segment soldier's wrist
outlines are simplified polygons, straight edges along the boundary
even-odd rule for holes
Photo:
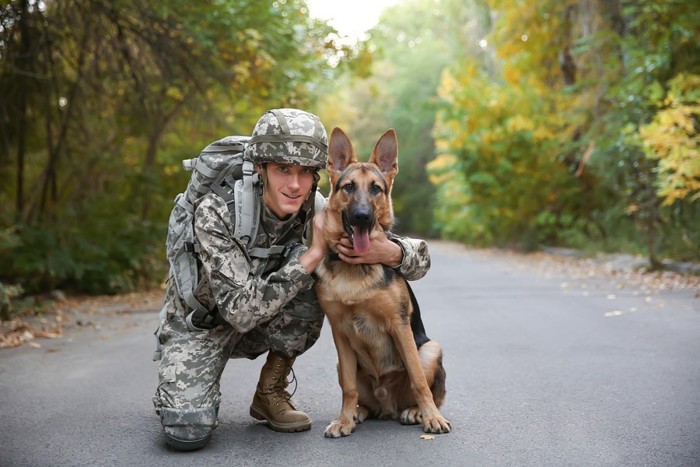
[[[300,257],[300,262],[309,274],[313,273],[314,271],[325,255],[325,251],[320,248],[312,246]]]
[[[391,260],[387,265],[388,266],[395,269],[400,267],[402,265],[404,257],[404,252],[403,248],[400,243],[393,240],[391,240],[391,244],[392,244],[396,247],[391,250],[393,250]]]

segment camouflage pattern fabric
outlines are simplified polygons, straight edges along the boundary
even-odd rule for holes
[[[431,264],[427,243],[422,240],[399,236],[392,234],[388,237],[402,248],[403,256],[402,263],[396,268],[405,279],[412,281],[420,279],[424,277],[430,268]]]
[[[293,245],[286,258],[250,259],[245,252],[245,248],[233,235],[233,219],[223,200],[211,192],[199,203],[195,215],[195,229],[200,244],[201,280],[195,293],[197,300],[212,310],[216,305],[224,323],[212,329],[190,332],[184,320],[189,312],[177,293],[174,281],[170,281],[165,301],[166,312],[159,336],[163,348],[159,371],[159,386],[153,403],[158,407],[196,408],[219,405],[219,379],[229,358],[255,358],[271,349],[285,356],[295,357],[310,348],[318,338],[324,320],[313,289],[313,278],[301,265],[298,258],[308,248],[300,243],[304,227],[303,219],[297,215],[283,222],[279,220],[265,207],[261,215],[261,225],[255,245],[266,248],[274,244]]]
[[[327,159],[327,134],[318,117],[307,112],[295,109],[276,109],[266,112],[257,122],[246,150],[246,156],[257,164],[272,162],[310,166],[316,168],[325,168]]]
[[[247,256],[245,246],[233,236],[234,222],[223,200],[212,192],[202,198],[195,212],[195,231],[201,247],[201,280],[195,293],[198,300],[210,309],[217,307],[224,322],[216,327],[193,332],[188,329],[185,319],[189,311],[178,295],[174,280],[170,280],[165,299],[163,319],[158,337],[162,345],[162,356],[159,366],[159,383],[153,401],[165,429],[169,429],[167,423],[175,423],[178,428],[189,430],[194,438],[201,423],[211,426],[212,411],[220,404],[220,379],[229,358],[255,358],[271,349],[287,357],[296,357],[310,348],[319,337],[324,317],[313,288],[313,277],[300,265],[299,258],[308,248],[301,244],[305,221],[303,213],[281,222],[267,208],[263,208],[255,246],[267,248],[273,244],[290,245],[290,253],[284,258],[252,259]],[[403,262],[397,269],[410,280],[419,279],[425,275],[431,265],[426,242],[400,237],[392,237],[403,249]]]

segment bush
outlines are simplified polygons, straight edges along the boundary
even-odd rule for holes
[[[0,266],[0,280],[20,284],[27,293],[40,293],[59,288],[68,291],[95,294],[124,292],[155,285],[161,280],[165,272],[165,256],[162,245],[166,226],[162,223],[140,222],[132,216],[113,216],[88,224],[75,221],[60,223],[57,227],[20,225],[16,226],[10,235],[4,235],[0,241],[0,250],[7,259]]]

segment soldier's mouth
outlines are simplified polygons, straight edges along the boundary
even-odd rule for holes
[[[301,195],[291,195],[286,193],[282,193],[284,196],[290,199],[295,200],[301,198]]]

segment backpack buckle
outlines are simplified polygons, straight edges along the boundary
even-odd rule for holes
[[[244,176],[250,176],[254,174],[255,172],[255,168],[253,162],[248,160],[244,160],[243,163],[242,168],[242,172]]]
[[[295,248],[302,243],[294,242],[296,243],[291,243],[286,245],[281,253],[281,257],[285,258],[289,255],[294,248]]]

